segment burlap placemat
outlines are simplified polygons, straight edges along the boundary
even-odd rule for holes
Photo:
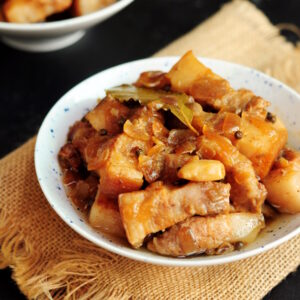
[[[300,236],[264,254],[241,261],[225,265],[199,268],[174,268],[149,265],[130,260],[108,252],[83,239],[62,222],[48,204],[41,191],[35,175],[33,158],[35,138],[0,161],[0,243],[1,247],[0,260],[0,267],[10,266],[13,270],[13,276],[22,291],[29,298],[52,299],[260,299],[300,264]],[[278,30],[252,5],[246,2],[236,1],[225,6],[217,14],[188,34],[161,51],[156,55],[180,55],[191,48],[199,55],[221,58],[252,66],[267,72],[300,90],[300,60],[299,49],[295,48],[278,35]]]

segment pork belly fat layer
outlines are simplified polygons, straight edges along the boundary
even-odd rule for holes
[[[255,240],[259,232],[264,226],[264,218],[262,214],[242,213],[233,213],[231,214],[203,217],[192,217],[180,223],[173,226],[167,231],[157,237],[155,237],[147,244],[147,248],[152,251],[163,255],[176,256],[184,256],[203,253],[227,245],[233,244],[238,242],[249,243]]]
[[[119,195],[119,206],[122,219],[128,240],[133,247],[137,248],[141,246],[145,237],[149,234],[163,230],[185,219],[190,216],[196,215],[203,215],[216,214],[229,211],[230,206],[229,201],[230,185],[216,182],[210,182],[190,183],[182,187],[178,187],[163,185],[162,182],[157,182],[149,186],[146,190],[129,193]]]

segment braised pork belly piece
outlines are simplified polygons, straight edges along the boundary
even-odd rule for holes
[[[181,187],[177,187],[165,185],[161,182],[156,182],[142,191],[128,193],[119,195],[119,206],[122,219],[128,240],[132,246],[136,248],[141,246],[145,237],[149,234],[163,230],[185,219],[190,216],[196,215],[207,215],[216,214],[229,211],[229,197],[230,185],[216,182],[189,183]]]
[[[68,195],[79,208],[86,213],[90,224],[101,231],[126,239],[133,248],[145,246],[151,251],[164,255],[175,256],[186,256],[196,254],[214,255],[236,250],[253,241],[265,225],[264,216],[269,219],[275,218],[279,212],[290,213],[300,213],[299,196],[300,154],[285,147],[287,140],[287,131],[281,120],[267,110],[270,103],[247,89],[234,90],[227,81],[199,62],[192,52],[187,52],[169,72],[153,71],[143,72],[133,85],[122,85],[106,90],[106,97],[98,102],[96,107],[70,127],[66,143],[59,152],[58,158],[63,174],[63,179]]]
[[[264,218],[262,214],[242,213],[234,213],[230,214],[220,214],[216,216],[201,217],[197,216],[189,218],[186,220],[173,226],[165,232],[155,237],[147,243],[147,248],[151,251],[164,255],[173,256],[186,256],[196,254],[221,254],[227,251],[232,251],[236,243],[248,244],[255,240],[259,232],[264,226]]]
[[[207,159],[215,159],[220,161],[224,164],[226,171],[226,180],[230,183],[231,187],[230,197],[236,209],[244,211],[260,212],[261,206],[266,198],[267,194],[266,190],[263,184],[259,182],[254,170],[253,166],[250,160],[240,153],[231,143],[227,138],[216,134],[206,134],[198,138],[198,152],[201,157]]]
[[[125,134],[123,133],[111,139],[103,145],[100,152],[95,159],[88,164],[88,170],[92,171],[93,170],[99,174],[100,178],[100,184],[99,188],[103,194],[109,195],[111,197],[116,197],[121,193],[139,190],[143,184],[143,173],[138,170],[138,159],[136,153],[136,149],[142,149],[144,152],[149,146],[147,142],[133,139]]]
[[[130,109],[125,106],[118,101],[109,97],[104,98],[106,99],[101,100],[97,106],[84,117],[89,121],[89,122],[95,130],[99,131],[100,134],[105,135],[114,135],[122,132],[124,121],[129,117],[130,113]]]

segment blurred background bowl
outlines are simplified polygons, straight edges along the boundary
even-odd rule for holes
[[[64,48],[71,45],[84,36],[86,30],[91,27],[102,22],[118,12],[135,0],[120,0],[96,12],[87,15],[56,21],[29,24],[25,24],[4,22],[0,22],[0,36],[3,42],[12,47],[22,50],[34,52],[43,52],[52,51]]]

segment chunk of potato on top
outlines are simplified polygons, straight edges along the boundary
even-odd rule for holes
[[[94,202],[91,208],[89,216],[89,221],[92,226],[100,229],[108,233],[121,237],[125,237],[125,232],[122,223],[117,202],[116,200],[110,199],[101,193],[99,189]]]
[[[300,213],[300,153],[289,150],[286,154],[286,156],[279,159],[279,161],[275,164],[274,168],[263,181],[267,189],[268,193],[267,197],[268,201],[272,205],[279,211],[283,213],[288,213],[292,214],[296,213]]]

